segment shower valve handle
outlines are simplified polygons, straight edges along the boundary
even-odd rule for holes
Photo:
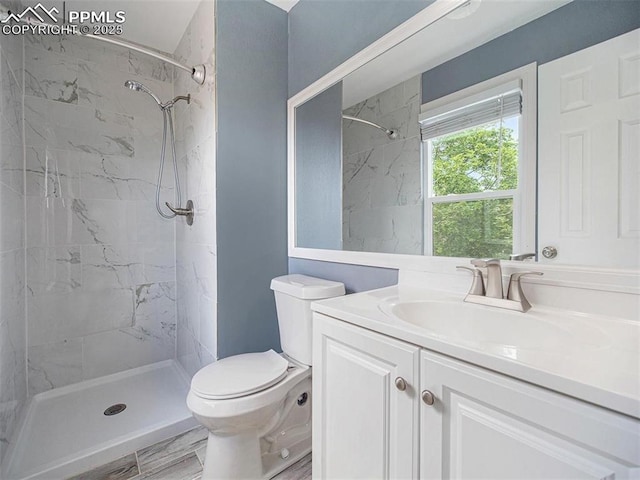
[[[188,200],[185,208],[181,208],[179,207],[175,208],[170,205],[169,202],[165,202],[165,205],[176,215],[182,216],[186,216],[186,220],[188,225],[193,225],[194,210],[194,206],[192,200]]]

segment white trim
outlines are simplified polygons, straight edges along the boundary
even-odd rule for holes
[[[509,189],[505,190],[501,190],[462,194],[453,194],[441,196],[434,196],[426,199],[432,203],[446,203],[465,202],[481,200],[504,199],[513,198],[516,194],[517,190],[513,189]]]

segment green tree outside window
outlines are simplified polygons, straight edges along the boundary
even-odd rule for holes
[[[431,140],[432,170],[432,188],[434,197],[516,189],[518,182],[518,143],[513,129],[496,123],[465,130]],[[457,257],[486,257],[507,258],[512,251],[513,237],[513,198],[493,199],[433,203],[432,232],[433,255]]]

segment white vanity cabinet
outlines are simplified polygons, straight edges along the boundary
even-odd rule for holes
[[[590,479],[615,480],[640,478],[640,422],[614,412],[434,353],[424,350],[421,354],[420,377],[421,392],[429,391],[436,399],[431,407],[421,401],[420,420],[420,479],[454,478],[459,479]]]
[[[409,478],[432,479],[591,479],[614,480],[640,478],[640,421],[627,416],[508,377],[318,313],[314,313],[314,344],[313,475],[315,479],[378,479]]]
[[[367,479],[418,478],[418,453],[419,405],[417,388],[420,350],[415,346],[314,313],[313,436],[313,477],[321,479]]]

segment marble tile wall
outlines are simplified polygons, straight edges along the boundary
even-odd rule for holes
[[[420,104],[420,76],[417,76],[344,110],[344,114],[371,121],[398,131],[398,138],[391,141],[383,131],[352,121],[343,120],[343,249],[387,253],[422,254],[423,244],[423,232],[422,185],[420,151],[420,140],[418,119]]]
[[[47,36],[26,36],[25,41],[24,94],[26,178],[26,266],[28,341],[28,394],[34,394],[76,382],[175,357],[176,309],[175,252],[175,221],[162,219],[155,211],[154,196],[163,125],[161,112],[149,96],[123,87],[128,78],[144,83],[162,99],[173,99],[173,68],[155,59],[89,39]],[[171,169],[166,169],[163,198],[173,199]]]
[[[176,96],[191,93],[191,102],[189,106],[181,102],[176,107],[177,146],[179,155],[183,198],[193,200],[196,213],[193,226],[188,226],[180,219],[176,226],[177,331],[177,359],[191,376],[203,366],[215,360],[217,351],[217,279],[215,194],[216,176],[215,143],[214,34],[214,0],[202,0],[173,56],[190,65],[205,63],[207,70],[207,81],[200,87],[187,76],[176,70],[175,83]]]
[[[22,103],[23,81],[23,39],[18,36],[0,35],[0,464],[4,457],[16,427],[18,419],[27,399],[26,354],[25,257],[24,186],[23,107]],[[11,2],[10,9],[22,8],[15,2]]]

